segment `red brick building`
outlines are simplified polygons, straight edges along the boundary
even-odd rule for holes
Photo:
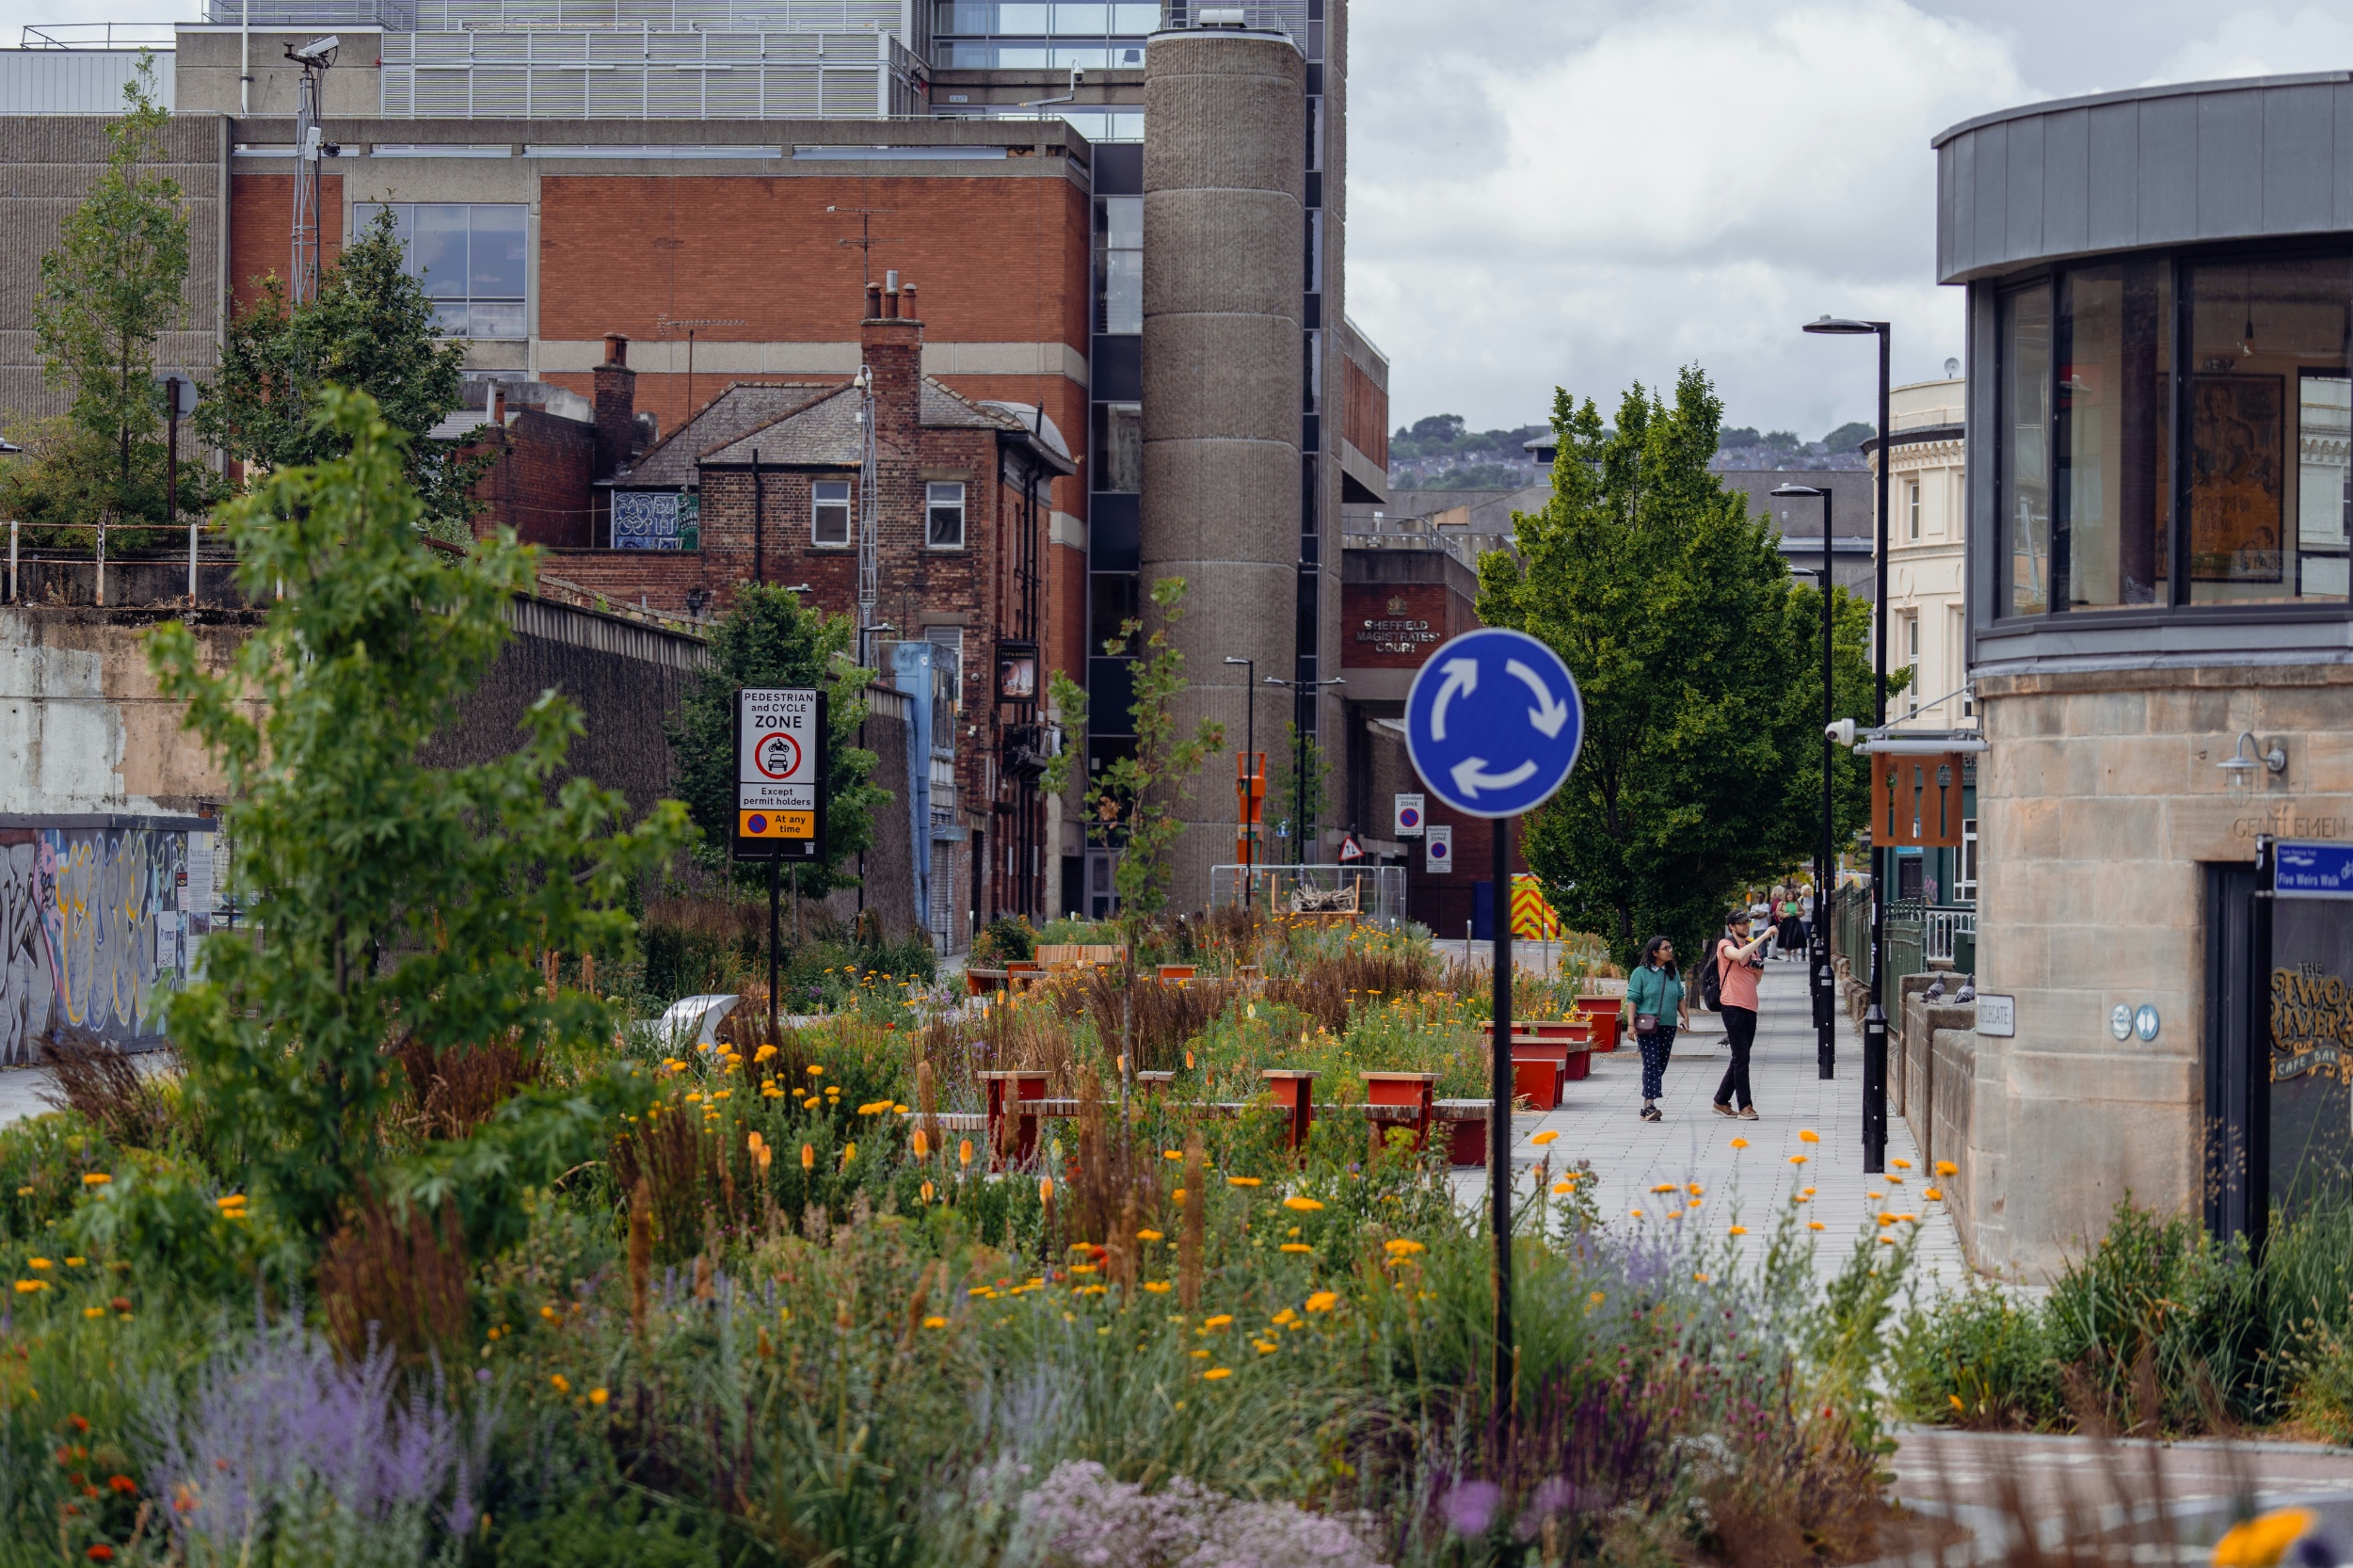
[[[914,316],[917,289],[873,285],[857,326],[858,374],[839,378],[731,383],[634,462],[628,461],[637,378],[625,362],[630,344],[616,333],[593,378],[595,462],[601,499],[590,511],[601,541],[549,551],[550,574],[620,601],[648,595],[704,610],[723,608],[743,582],[808,585],[810,605],[856,616],[878,630],[862,657],[892,675],[891,641],[928,644],[935,666],[954,668],[951,718],[942,716],[934,754],[952,760],[952,780],[932,779],[928,831],[936,843],[966,846],[937,854],[943,888],[932,902],[988,919],[998,913],[1045,914],[1046,806],[1031,764],[1042,690],[1041,650],[1059,630],[1047,579],[1051,487],[1078,470],[1057,424],[1038,408],[968,397],[922,372],[925,324]],[[862,541],[872,501],[872,588],[862,588]]]

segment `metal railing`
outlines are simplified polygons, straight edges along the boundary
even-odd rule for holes
[[[1868,985],[1871,980],[1871,891],[1868,883],[1840,888],[1834,898],[1831,918],[1831,949],[1833,958],[1844,957],[1849,963],[1849,972],[1858,984]]]
[[[170,53],[176,46],[176,27],[170,24],[87,23],[83,24],[49,24],[22,26],[19,45],[25,50],[126,50],[143,48]]]
[[[1930,905],[1922,910],[1925,955],[1930,961],[1956,962],[1957,947],[1965,951],[1976,935],[1976,908],[1969,905]]]
[[[1262,864],[1252,867],[1231,864],[1211,867],[1211,908],[1249,905],[1273,918],[1292,914],[1294,904],[1312,904],[1352,895],[1357,923],[1393,931],[1401,928],[1406,917],[1407,876],[1403,867],[1286,864]]]

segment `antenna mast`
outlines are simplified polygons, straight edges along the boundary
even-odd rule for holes
[[[858,495],[858,623],[861,661],[872,653],[868,644],[870,631],[876,623],[879,578],[879,537],[875,404],[871,366],[861,364],[856,382],[859,393],[862,451]]]
[[[331,35],[299,47],[287,43],[284,56],[299,67],[296,120],[296,168],[292,219],[291,287],[293,303],[298,306],[315,299],[320,285],[320,164],[323,156],[336,155],[340,149],[325,141],[323,128],[323,89],[325,74],[334,62],[341,40]]]

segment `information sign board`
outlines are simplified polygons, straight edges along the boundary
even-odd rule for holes
[[[736,736],[737,806],[731,848],[737,857],[815,862],[824,858],[825,826],[823,784],[825,776],[826,696],[821,691],[794,688],[745,688],[739,691]]]

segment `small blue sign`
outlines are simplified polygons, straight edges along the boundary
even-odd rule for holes
[[[2280,841],[2274,845],[2274,891],[2281,896],[2353,898],[2353,844]]]
[[[1425,785],[1447,804],[1470,816],[1492,819],[1522,814],[1547,800],[1568,776],[1580,746],[1583,719],[1581,697],[1566,664],[1545,643],[1521,632],[1489,627],[1463,634],[1441,646],[1418,671],[1409,695],[1405,717],[1409,755]]]

